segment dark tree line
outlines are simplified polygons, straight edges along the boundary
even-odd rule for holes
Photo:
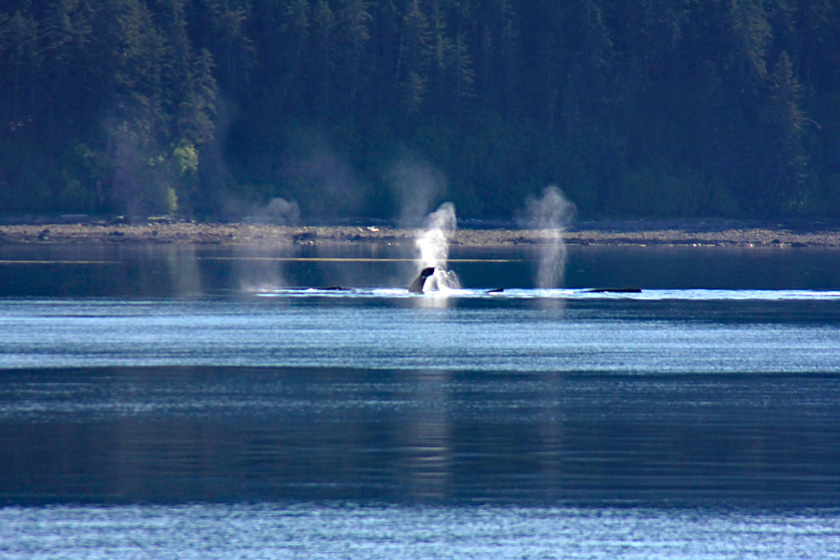
[[[562,188],[583,214],[658,216],[830,217],[840,210],[840,0],[231,0],[7,0],[0,14],[0,211],[7,213],[121,212],[142,215],[176,212],[203,216],[236,216],[248,213],[276,197],[297,201],[306,217],[395,216],[408,196],[455,201],[460,216],[511,217],[527,197],[554,183]]]

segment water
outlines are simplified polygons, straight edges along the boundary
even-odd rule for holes
[[[562,558],[575,559],[606,558],[672,558],[807,559],[837,557],[838,521],[813,512],[789,513],[700,512],[679,510],[635,510],[514,507],[500,508],[405,507],[321,506],[308,504],[304,506],[237,505],[133,506],[110,508],[61,506],[39,509],[8,508],[0,511],[4,532],[17,535],[13,542],[17,550],[5,558],[177,558],[300,558],[312,559],[355,558],[378,559],[433,558]]]
[[[811,558],[840,556],[840,352],[840,266],[832,251],[571,248],[564,289],[532,290],[539,254],[524,249],[452,251],[450,263],[466,288],[441,294],[407,295],[414,266],[398,248],[326,249],[149,246],[47,247],[0,246],[0,556],[7,558],[333,558]],[[586,287],[641,287],[642,293],[590,293]]]
[[[406,295],[326,295],[285,292],[243,300],[19,300],[0,303],[0,328],[6,334],[0,342],[0,367],[185,366],[299,366],[457,370],[537,372],[612,372],[629,374],[684,373],[823,373],[840,371],[837,331],[834,321],[840,314],[840,293],[808,293],[799,291],[773,294],[708,294],[706,299],[691,291],[678,300],[669,293],[643,293],[644,297],[596,297],[590,293],[575,297],[524,297],[514,292],[504,295],[410,297]]]

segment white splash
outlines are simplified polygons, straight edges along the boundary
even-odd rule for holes
[[[535,281],[536,287],[540,289],[549,289],[559,287],[563,280],[567,256],[567,251],[563,236],[566,227],[572,220],[576,213],[575,205],[566,199],[561,190],[555,186],[550,186],[545,189],[541,198],[531,198],[526,201],[525,215],[528,227],[543,230],[545,242],[541,247]]]
[[[426,282],[426,289],[443,291],[460,289],[460,281],[455,273],[447,270],[447,264],[449,253],[449,242],[448,235],[456,230],[457,222],[454,205],[448,202],[442,204],[437,210],[426,217],[423,231],[415,241],[418,254],[417,259],[418,271],[428,267],[435,267],[435,272]]]

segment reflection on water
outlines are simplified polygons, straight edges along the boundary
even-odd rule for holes
[[[413,503],[623,504],[665,506],[833,506],[840,502],[840,419],[836,413],[840,395],[837,376],[625,376],[402,371],[312,368],[106,368],[93,369],[5,371],[0,396],[0,438],[8,451],[0,468],[0,500],[10,503],[100,502],[153,503],[318,500]]]
[[[236,293],[248,288],[313,287],[406,288],[417,273],[412,247],[365,244],[350,246],[302,246],[279,244],[248,246],[137,245],[106,244],[90,245],[29,245],[0,245],[0,297],[163,297],[209,295]],[[569,247],[564,287],[634,287],[646,289],[800,290],[840,290],[840,268],[836,251],[824,249],[650,248]],[[465,289],[534,289],[532,269],[540,260],[539,248],[520,247],[483,249],[455,247],[449,253],[449,268],[457,273]]]
[[[438,501],[446,499],[453,481],[451,477],[453,453],[452,440],[455,435],[450,432],[450,396],[451,376],[448,372],[433,371],[429,372],[406,372],[407,380],[417,389],[414,398],[423,405],[407,407],[406,415],[393,430],[397,438],[396,447],[406,451],[400,462],[405,466],[396,466],[404,478],[398,484],[405,489],[406,494],[420,500],[432,499]]]

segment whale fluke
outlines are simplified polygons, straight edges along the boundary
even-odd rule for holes
[[[417,277],[412,283],[409,288],[409,292],[418,294],[423,292],[423,288],[427,278],[435,273],[435,267],[427,267],[420,271],[419,275]]]

